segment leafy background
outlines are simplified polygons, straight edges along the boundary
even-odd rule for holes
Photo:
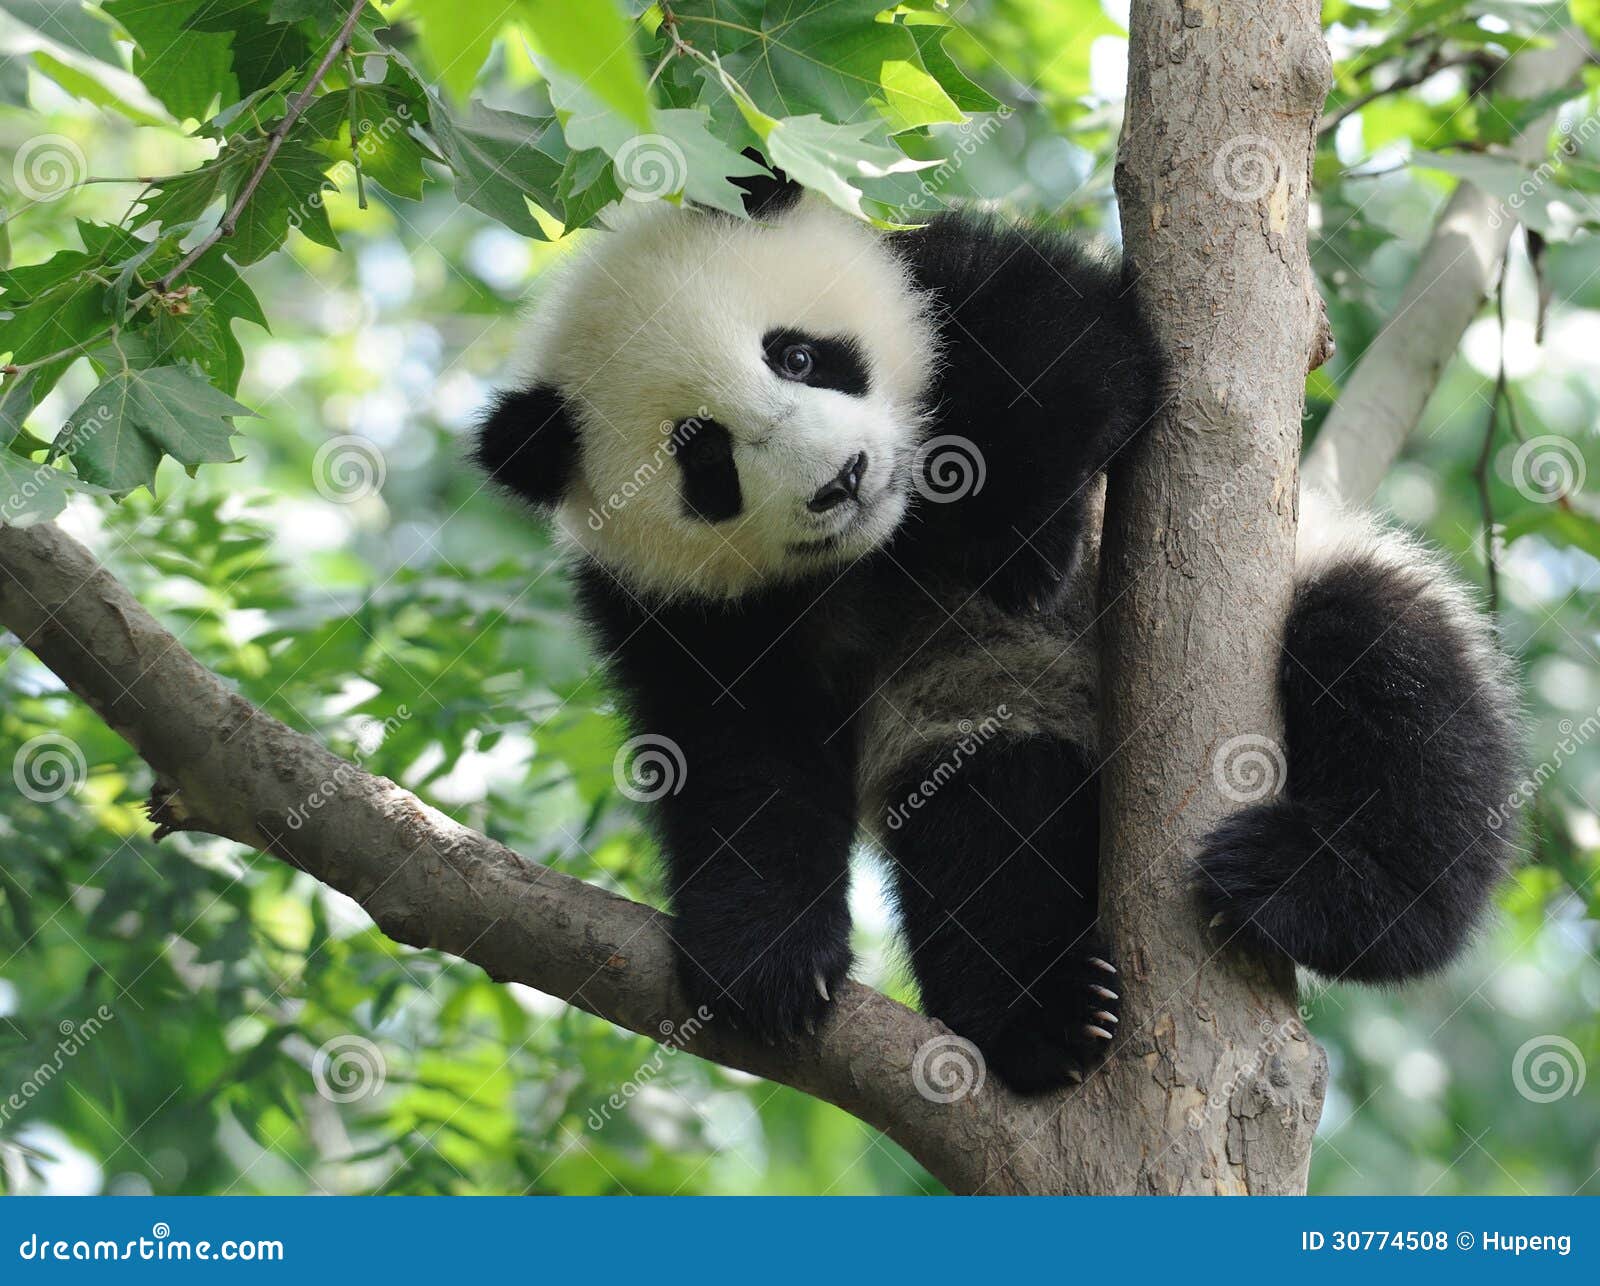
[[[349,46],[315,76],[351,9],[348,0],[10,0],[0,18],[0,358],[0,520],[62,518],[209,664],[254,701],[537,860],[641,898],[658,896],[647,837],[613,782],[618,725],[575,631],[565,584],[542,532],[485,494],[461,461],[464,436],[507,360],[520,300],[617,203],[651,197],[728,206],[749,146],[862,218],[909,224],[946,201],[979,200],[1114,240],[1112,166],[1126,63],[1125,6],[1093,0],[697,0],[666,6],[593,0],[404,0],[361,7]],[[685,1058],[445,958],[388,944],[352,904],[263,857],[193,835],[152,844],[142,810],[149,771],[9,637],[0,658],[0,766],[68,740],[61,794],[0,772],[0,1187],[21,1192],[929,1192],[938,1185],[877,1132],[806,1096]],[[1473,326],[1379,502],[1453,552],[1469,580],[1488,582],[1482,531],[1490,524],[1504,631],[1529,684],[1529,747],[1543,791],[1518,815],[1529,857],[1491,934],[1449,975],[1395,995],[1313,987],[1306,1004],[1335,1074],[1311,1167],[1314,1191],[1600,1192],[1600,1084],[1528,1096],[1529,1042],[1568,1041],[1584,1075],[1600,1055],[1597,587],[1600,523],[1584,486],[1600,399],[1600,241],[1592,236],[1600,178],[1595,68],[1547,101],[1512,103],[1484,83],[1502,60],[1572,22],[1600,31],[1600,5],[1457,0],[1328,5],[1324,10],[1337,76],[1317,157],[1313,254],[1340,350],[1308,383],[1308,436],[1395,305],[1436,212],[1462,174],[1503,195],[1538,177],[1496,301]],[[854,897],[865,980],[907,997],[871,862],[862,860]],[[1547,165],[1536,175],[1504,154],[1511,133],[1556,107]],[[1517,451],[1559,437],[1566,470],[1553,486],[1529,487]],[[228,237],[207,241],[271,149],[271,161]]]

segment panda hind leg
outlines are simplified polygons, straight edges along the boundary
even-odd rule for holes
[[[887,795],[890,811],[885,834],[900,917],[925,1011],[977,1045],[990,1072],[1019,1093],[1042,1093],[1079,1080],[1106,1053],[1119,1020],[1121,982],[1110,949],[1097,933],[1098,781],[1081,750],[1054,737],[1032,735],[997,739],[963,758],[950,746],[901,769]]]

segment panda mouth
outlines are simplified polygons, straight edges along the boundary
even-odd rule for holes
[[[854,503],[848,520],[834,532],[819,538],[792,543],[787,546],[787,551],[794,556],[814,556],[838,553],[846,547],[850,539],[867,521],[874,505],[869,501]]]

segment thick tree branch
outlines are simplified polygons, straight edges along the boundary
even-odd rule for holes
[[[917,1052],[945,1029],[868,988],[848,983],[816,1039],[770,1047],[741,1039],[714,1021],[697,1025],[674,980],[669,916],[532,862],[448,818],[387,779],[372,776],[258,710],[200,664],[82,546],[51,524],[22,529],[0,526],[0,620],[155,769],[154,815],[162,833],[180,829],[207,831],[269,853],[357,900],[386,934],[409,946],[438,949],[471,961],[497,980],[523,982],[630,1030],[824,1098],[887,1133],[957,1192],[1063,1191],[1078,1184],[1030,1141],[1056,1113],[1075,1119],[1082,1105],[1068,1099],[1019,1101],[990,1078],[980,1090],[945,1105],[918,1093]]]
[[[1517,217],[1504,201],[1463,180],[1448,201],[1431,234],[1396,311],[1350,374],[1303,465],[1305,479],[1358,504],[1370,499],[1418,422],[1465,330],[1477,314],[1506,251]],[[1573,82],[1592,52],[1582,34],[1563,28],[1548,47],[1528,49],[1509,60],[1484,88],[1529,101]],[[1530,163],[1543,158],[1553,119],[1548,114],[1535,121],[1510,147],[1515,158]]]

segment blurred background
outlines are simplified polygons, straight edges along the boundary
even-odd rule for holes
[[[354,904],[263,856],[196,835],[151,843],[145,766],[10,636],[0,636],[0,769],[0,872],[0,1191],[137,1193],[928,1193],[940,1187],[898,1147],[847,1115],[796,1092],[674,1054],[523,987],[492,985],[475,967],[387,942]],[[1339,350],[1308,382],[1307,439],[1396,305],[1438,211],[1463,173],[1510,194],[1525,177],[1500,145],[1548,111],[1550,170],[1521,214],[1499,287],[1471,328],[1378,503],[1452,553],[1467,579],[1488,589],[1487,517],[1502,629],[1526,679],[1532,791],[1506,813],[1528,855],[1492,929],[1451,973],[1397,994],[1308,985],[1306,1018],[1331,1055],[1332,1082],[1311,1166],[1313,1192],[1600,1194],[1600,670],[1600,508],[1585,485],[1600,407],[1600,130],[1595,66],[1536,103],[1482,91],[1499,64],[1600,7],[1475,0],[1396,5],[1329,1],[1324,17],[1338,78],[1318,150],[1311,247]],[[342,182],[324,204],[337,249],[309,225],[243,271],[261,311],[235,310],[243,420],[236,464],[161,464],[153,494],[73,497],[61,517],[203,661],[271,713],[540,862],[643,900],[660,900],[649,838],[615,780],[620,726],[574,624],[566,581],[542,530],[484,490],[462,461],[466,434],[507,365],[520,308],[586,231],[596,212],[519,207],[538,237],[461,201],[447,171],[424,156],[419,185]],[[908,6],[948,20],[943,53],[1002,107],[894,132],[893,146],[948,163],[916,180],[932,201],[982,201],[1116,242],[1112,165],[1126,71],[1126,5],[1096,0],[958,0]],[[181,174],[217,152],[199,122],[242,95],[174,106],[174,86],[142,81],[128,29],[91,4],[8,0],[0,25],[0,182],[26,172],[38,136],[71,140],[93,179]],[[380,6],[423,78],[508,111],[546,111],[547,93],[514,6],[415,2]],[[10,182],[0,246],[13,267],[80,247],[76,219],[117,226],[144,184],[82,181],[33,197]],[[911,1002],[871,855],[860,856],[853,892],[862,980]],[[25,419],[33,439],[48,443],[98,378],[78,360]],[[262,1],[264,15],[332,33],[340,6]],[[761,0],[742,0],[733,20],[755,22]],[[689,93],[672,70],[653,89]],[[865,23],[883,5],[843,5]],[[241,50],[250,14],[231,15]]]

